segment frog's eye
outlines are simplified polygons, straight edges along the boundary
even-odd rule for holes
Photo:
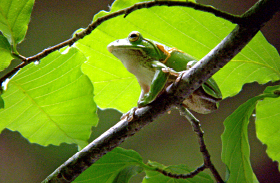
[[[128,37],[128,38],[130,42],[134,42],[138,40],[140,36],[140,33],[138,32],[134,32],[130,33],[130,35]]]

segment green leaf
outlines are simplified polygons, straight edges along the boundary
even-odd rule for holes
[[[128,183],[132,176],[133,176],[142,172],[143,170],[143,168],[139,166],[138,166],[133,165],[129,166],[125,168],[121,171],[119,173],[116,178],[115,178],[113,182],[116,183]]]
[[[184,7],[168,7],[162,6],[147,9],[143,9],[133,12],[126,17],[120,16],[107,21],[103,23],[89,35],[75,44],[89,59],[83,66],[84,73],[88,75],[92,81],[95,87],[96,97],[96,101],[99,107],[104,108],[114,108],[124,112],[137,105],[137,101],[140,94],[140,88],[134,76],[127,72],[120,61],[107,51],[106,47],[110,42],[127,37],[130,32],[136,30],[142,33],[144,37],[157,41],[171,47],[175,47],[186,52],[198,60],[205,56],[209,52],[223,39],[232,31],[235,26],[231,23],[208,13],[199,11]],[[276,49],[267,42],[261,33],[258,33],[251,43],[225,67],[218,72],[214,77],[220,87],[224,97],[232,96],[238,93],[244,83],[256,81],[262,83],[279,80],[280,59]],[[123,0],[116,0],[112,6],[111,12],[128,7],[140,1],[136,0],[127,1]],[[94,20],[109,13],[109,12],[102,11],[94,17]]]
[[[203,172],[200,172],[199,174],[192,178],[184,179],[179,179],[171,178],[160,173],[156,171],[152,171],[146,170],[146,175],[142,183],[172,183],[170,182],[179,183],[187,183],[191,182],[208,183],[212,183],[214,182],[211,177],[207,174]],[[156,162],[149,162],[150,165],[152,165],[152,167],[157,167],[166,171],[169,172],[177,174],[186,174],[191,172],[192,170],[185,165],[180,165],[170,166],[166,167]]]
[[[213,183],[213,181],[209,175],[202,172],[193,178],[189,179],[175,179],[167,177],[153,169],[157,167],[165,170],[171,172],[179,174],[185,173],[189,173],[191,170],[185,165],[180,165],[165,167],[159,163],[153,162],[149,162],[150,166],[144,164],[141,156],[136,152],[132,150],[126,150],[118,147],[104,156],[79,176],[74,182],[98,183],[127,183],[133,175],[140,173],[145,169],[146,174],[147,174],[142,183],[149,183],[156,182],[154,183],[173,182],[194,182],[209,183]]]
[[[4,108],[4,101],[1,95],[0,96],[0,109],[3,108]]]
[[[89,182],[96,183],[119,183],[119,182],[123,183],[127,183],[132,176],[143,171],[143,168],[140,166],[143,165],[142,158],[138,153],[132,150],[127,150],[120,148],[115,148],[115,149],[104,156],[79,176],[74,182],[81,182],[86,183],[84,182],[91,183]]]
[[[248,183],[253,182],[257,182],[251,166],[250,159],[250,151],[248,139],[248,134],[247,129],[250,117],[258,101],[263,99],[266,97],[278,97],[271,92],[269,93],[265,93],[261,95],[255,97],[249,100],[240,106],[224,121],[225,130],[222,136],[222,158],[223,162],[227,165],[229,172],[229,178],[228,183],[235,182],[244,182]]]
[[[7,38],[11,45],[15,45],[21,42],[24,38],[27,30],[30,17],[34,2],[34,0],[1,0],[0,3],[0,30],[6,38]]]
[[[2,96],[5,102],[5,108],[0,111],[0,128],[1,132],[5,128],[18,131],[31,142],[40,144],[45,146],[51,144],[58,145],[63,142],[68,143],[75,143],[82,147],[86,145],[91,132],[91,127],[97,124],[96,105],[93,100],[93,87],[88,77],[81,72],[81,64],[87,59],[76,48],[70,48],[67,53],[63,54],[57,51],[42,59],[40,65],[30,64],[25,67],[15,76],[9,82],[7,91]]]
[[[223,68],[214,77],[222,91],[224,97],[231,96],[237,94],[245,83],[250,83],[256,81],[261,84],[266,83],[270,81],[276,81],[280,79],[280,59],[279,54],[275,48],[267,42],[263,35],[259,32],[246,47]]]
[[[267,151],[266,151],[268,155],[272,160],[280,162],[280,146],[279,148],[280,140],[280,112],[279,108],[280,104],[280,99],[279,97],[277,98],[266,98],[258,103],[256,109],[256,130],[257,136],[260,140],[263,143],[267,145]],[[272,87],[268,87],[265,91],[265,93],[271,93],[276,90],[280,91],[280,85]]]
[[[4,70],[5,68],[9,66],[10,63],[13,58],[13,56],[11,54],[11,47],[8,41],[4,36],[0,35],[0,59],[1,57],[0,66],[0,71]]]
[[[258,96],[249,100],[243,104],[232,114],[224,121],[225,130],[222,136],[222,160],[227,166],[229,170],[229,180],[226,182],[249,182],[247,183],[253,182],[253,176],[254,174],[250,162],[250,152],[248,139],[247,128],[249,121],[249,119],[253,111],[258,100],[263,99],[263,96]]]

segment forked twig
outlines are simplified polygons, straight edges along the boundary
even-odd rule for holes
[[[159,172],[165,175],[170,177],[179,179],[180,178],[184,179],[193,177],[199,173],[207,168],[209,168],[215,178],[218,183],[224,183],[224,182],[213,164],[211,161],[210,155],[205,144],[204,139],[203,137],[204,133],[201,128],[201,126],[199,120],[187,109],[181,105],[180,105],[177,107],[180,112],[180,115],[185,117],[191,124],[193,128],[193,131],[197,134],[198,140],[198,142],[200,146],[200,151],[203,155],[204,161],[203,165],[199,167],[195,170],[194,171],[187,174],[176,174],[166,171],[162,169],[155,169]]]
[[[200,146],[200,151],[203,155],[205,168],[209,168],[215,178],[218,183],[222,183],[224,182],[213,164],[211,161],[210,155],[205,144],[204,139],[203,137],[204,133],[201,128],[201,126],[199,120],[194,117],[193,114],[184,107],[181,105],[180,104],[177,108],[179,109],[181,115],[188,119],[190,122],[193,128],[193,131],[196,132],[198,138],[198,142]]]

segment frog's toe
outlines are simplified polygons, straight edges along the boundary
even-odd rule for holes
[[[133,120],[135,113],[135,112],[137,108],[138,107],[135,107],[133,108],[129,111],[126,113],[122,115],[120,119],[122,120],[126,120],[125,119],[129,122]]]
[[[176,83],[180,82],[180,80],[181,80],[183,76],[183,72],[180,72],[180,73],[176,79],[175,82]]]
[[[162,72],[167,73],[174,76],[178,77],[180,73],[178,72],[177,72],[171,68],[167,67],[166,68],[162,68]]]

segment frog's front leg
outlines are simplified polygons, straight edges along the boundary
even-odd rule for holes
[[[145,106],[155,100],[156,98],[163,89],[164,88],[170,74],[171,73],[165,72],[163,72],[163,68],[168,68],[167,66],[158,61],[155,61],[151,62],[151,67],[155,69],[155,74],[151,83],[149,91],[146,93],[142,90],[140,98],[138,102],[138,107],[142,107]],[[145,93],[144,95],[142,94]]]

